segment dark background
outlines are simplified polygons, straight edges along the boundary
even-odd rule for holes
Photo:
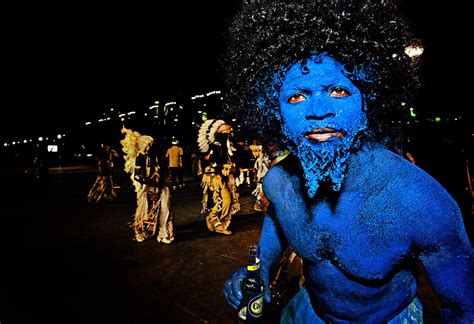
[[[223,280],[234,269],[250,240],[258,237],[257,225],[251,235],[237,227],[236,236],[225,237],[228,243],[209,241],[223,238],[212,236],[199,224],[201,232],[182,227],[176,241],[188,239],[187,245],[157,245],[153,240],[138,246],[132,240],[127,222],[133,212],[135,199],[132,190],[115,205],[86,205],[86,195],[95,173],[63,175],[51,173],[47,189],[33,187],[26,177],[1,178],[7,193],[1,205],[4,218],[2,238],[5,279],[0,288],[0,314],[7,323],[66,323],[127,322],[145,323],[176,315],[176,298],[164,298],[158,291],[182,298],[177,304],[197,306],[212,296],[212,317],[232,310],[226,306],[220,292]],[[2,5],[0,24],[2,92],[1,90],[0,146],[4,137],[38,136],[42,133],[79,125],[111,107],[122,108],[148,105],[157,99],[165,101],[179,95],[190,95],[220,89],[222,77],[218,70],[218,57],[223,48],[224,24],[236,7],[237,0],[224,0],[217,3],[192,1],[157,2],[147,6],[135,3],[101,5],[84,2],[69,2],[57,5],[47,3]],[[472,122],[472,62],[470,46],[472,26],[470,12],[460,0],[448,2],[405,0],[404,9],[425,44],[424,65],[425,86],[419,97],[418,114],[432,117],[438,114],[459,113]],[[424,137],[414,151],[418,165],[436,177],[457,201],[464,213],[468,233],[474,233],[471,196],[465,197],[465,158],[456,147],[439,145],[442,139],[432,140],[433,133],[445,135],[446,128],[432,128]],[[174,201],[171,205],[185,209],[200,203],[196,193],[196,203]],[[229,252],[233,258],[222,258],[220,254]],[[199,248],[216,254],[201,254]],[[202,267],[202,257],[210,264]],[[173,277],[167,273],[175,269]],[[193,195],[182,195],[188,200]]]
[[[7,95],[13,100],[4,105],[0,135],[22,134],[26,131],[33,136],[38,131],[57,125],[87,121],[94,112],[102,111],[109,107],[122,107],[149,106],[156,100],[169,100],[180,94],[192,95],[220,88],[220,78],[218,72],[218,57],[222,47],[224,23],[235,6],[236,1],[223,1],[216,3],[201,1],[161,1],[149,6],[133,4],[100,6],[82,4],[45,7],[43,3],[32,7],[14,8],[4,14],[15,16],[3,32],[6,76],[8,87]]]
[[[147,5],[136,3],[100,5],[81,2],[56,5],[42,3],[4,6],[2,28],[2,72],[3,82],[0,138],[13,135],[39,136],[42,131],[54,128],[67,129],[68,125],[80,124],[110,107],[133,108],[180,95],[191,96],[202,92],[222,89],[222,76],[218,70],[218,59],[223,47],[224,26],[237,7],[238,0],[216,1],[162,1]],[[404,0],[403,7],[418,34],[425,41],[424,64],[425,87],[420,96],[417,113],[458,112],[470,115],[470,98],[472,67],[468,42],[472,37],[468,16],[469,12],[461,1],[439,2],[424,0],[412,1]]]

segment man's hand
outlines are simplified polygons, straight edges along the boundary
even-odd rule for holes
[[[243,280],[247,275],[247,271],[246,267],[242,267],[233,274],[226,282],[224,286],[223,293],[227,301],[233,308],[237,310],[242,302],[243,296],[241,288],[241,284]],[[270,291],[268,283],[264,276],[262,276],[264,283],[265,294],[264,295],[264,299],[267,303],[271,303]]]
[[[227,301],[233,308],[237,310],[241,303],[243,298],[241,287],[241,284],[247,273],[246,267],[242,267],[233,274],[226,282],[224,286],[223,293]]]

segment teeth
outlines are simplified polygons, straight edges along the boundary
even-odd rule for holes
[[[330,132],[332,133],[313,133],[306,135],[306,138],[310,139],[310,140],[318,142],[322,142],[326,141],[332,137],[341,138],[342,138],[342,134],[340,133],[336,133]]]
[[[307,139],[308,138],[312,140],[320,142],[325,141],[332,137],[332,135],[331,133],[327,133],[319,134],[314,133],[307,135]]]

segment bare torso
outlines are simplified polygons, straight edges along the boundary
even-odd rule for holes
[[[439,185],[420,169],[391,152],[381,149],[359,151],[350,161],[345,184],[338,194],[321,188],[315,198],[310,200],[303,194],[304,186],[298,172],[284,164],[271,169],[269,177],[276,177],[281,185],[273,185],[274,191],[267,184],[265,191],[273,206],[276,219],[289,245],[303,258],[306,286],[314,309],[321,317],[335,321],[348,320],[379,322],[388,320],[406,307],[416,294],[416,283],[414,271],[417,235],[421,235],[418,226],[424,226],[418,217],[424,213],[415,210],[423,207],[423,197],[418,197],[417,183],[421,181],[439,191]]]

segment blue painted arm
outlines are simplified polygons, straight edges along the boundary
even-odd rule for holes
[[[269,284],[270,280],[269,276],[271,268],[282,252],[283,250],[280,234],[274,220],[271,216],[266,215],[264,221],[259,245],[260,245],[261,266],[260,273],[265,285],[265,301],[271,302]],[[246,267],[242,267],[235,272],[226,282],[224,286],[223,293],[227,301],[233,308],[237,310],[242,300],[241,282],[245,277],[247,272]]]
[[[442,247],[438,250],[432,250],[421,254],[420,259],[426,271],[428,278],[436,292],[439,294],[443,301],[443,322],[450,323],[474,323],[474,280],[473,257],[472,248],[470,252],[466,246],[454,246],[463,243],[459,242]]]
[[[260,274],[265,284],[265,301],[269,303],[271,302],[270,291],[270,272],[274,263],[275,263],[283,251],[287,244],[279,230],[274,218],[269,215],[266,215],[264,221],[260,242],[261,266]]]
[[[436,225],[431,227],[435,230],[428,230],[421,238],[422,247],[419,257],[426,271],[427,276],[433,288],[443,300],[443,323],[474,323],[474,252],[466,234],[459,209],[452,204],[448,204],[441,206],[436,204],[438,214],[442,214],[442,217],[435,217]]]

